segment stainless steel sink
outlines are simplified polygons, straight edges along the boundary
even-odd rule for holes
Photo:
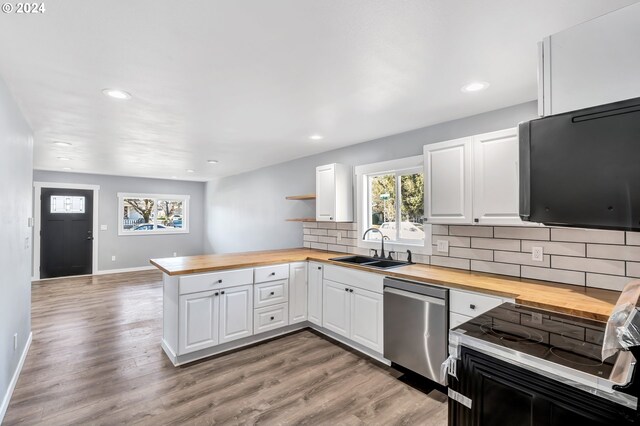
[[[348,256],[328,259],[333,261],[364,266],[381,269],[388,269],[403,266],[411,264],[405,261],[390,260],[371,257],[365,256],[360,256],[357,255],[353,256]]]

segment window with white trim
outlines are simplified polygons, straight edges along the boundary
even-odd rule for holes
[[[361,237],[358,246],[363,247],[377,247],[381,238],[385,238],[385,243],[393,249],[403,250],[403,246],[411,246],[418,249],[418,253],[431,253],[431,232],[430,225],[424,224],[424,176],[422,160],[422,155],[403,159],[389,161],[356,167],[356,173],[358,197],[358,227],[361,236],[366,229],[373,228],[381,232],[369,232],[365,240]]]
[[[189,195],[153,194],[141,194],[119,193],[118,213],[119,227],[119,235],[139,235],[185,233],[189,233],[189,218],[188,213]]]

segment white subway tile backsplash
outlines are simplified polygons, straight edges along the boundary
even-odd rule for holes
[[[453,268],[470,270],[470,260],[466,259],[446,257],[432,255],[430,259],[432,265]]]
[[[631,261],[640,261],[640,246],[637,247],[633,246],[611,245],[589,244],[587,246],[587,256],[592,258],[615,259]]]
[[[493,228],[484,226],[469,226],[453,225],[449,225],[449,235],[456,236],[479,237],[485,237],[489,238],[493,237]]]
[[[318,222],[303,222],[303,228],[317,228],[318,226]]]
[[[640,245],[640,232],[626,232],[626,244],[629,245]]]
[[[550,255],[543,255],[543,261],[536,261],[532,260],[532,255],[528,253],[508,252],[504,251],[494,251],[494,260],[497,262],[509,263],[542,267],[550,267]]]
[[[625,266],[624,262],[620,261],[597,259],[559,256],[553,255],[551,262],[551,267],[557,269],[562,269],[579,271],[599,273],[615,275],[625,275]]]
[[[310,228],[303,228],[303,235],[310,234]]]
[[[357,247],[348,247],[349,253],[356,254],[364,256],[368,256],[370,254],[368,249],[367,248]]]
[[[347,237],[350,238],[359,238],[359,233],[356,231],[348,231],[348,233]]]
[[[457,247],[450,247],[449,252],[449,256],[463,258],[489,261],[493,261],[493,250],[474,249]]]
[[[325,243],[316,243],[312,242],[311,244],[311,248],[321,250],[328,250],[328,245]]]
[[[561,270],[528,266],[521,266],[521,277],[526,278],[564,283],[585,286],[585,273],[583,272]]]
[[[545,227],[494,227],[494,238],[516,239],[531,240],[550,240],[550,229]]]
[[[311,243],[309,242],[304,242],[303,245],[303,247],[307,248],[311,248]]]
[[[329,244],[328,246],[328,250],[331,251],[339,252],[344,253],[349,253],[348,247],[346,246]]]
[[[325,229],[310,229],[310,234],[313,235],[319,235],[326,236],[328,235],[328,231]]]
[[[449,256],[449,251],[439,251],[437,245],[435,244],[433,245],[432,246],[432,253],[433,255],[442,256]],[[451,249],[451,248],[452,247],[448,248]]]
[[[352,238],[345,238],[343,237],[339,242],[338,240],[338,244],[341,244],[349,246],[356,246],[357,244],[357,240]]]
[[[551,228],[551,241],[558,241],[577,242],[594,243],[617,244],[625,244],[625,235],[623,231],[610,231],[606,230],[584,229],[562,228]]]
[[[318,228],[325,229],[335,229],[337,228],[337,224],[333,222],[317,222],[318,224]]]
[[[520,277],[520,266],[518,265],[476,260],[471,260],[471,270],[482,272],[498,274],[514,276]]]
[[[430,264],[430,256],[426,255],[418,254],[414,254],[412,255],[413,259],[414,264],[415,263]]]
[[[320,236],[318,238],[318,242],[322,243],[333,244],[337,244],[336,237]]]
[[[589,287],[594,287],[607,289],[612,290],[621,291],[627,283],[628,283],[634,279],[632,278],[615,276],[591,273],[587,273],[586,280],[586,285]]]
[[[340,230],[355,231],[357,228],[357,223],[337,223],[336,226],[337,229]]]
[[[522,252],[531,253],[533,247],[542,247],[544,254],[550,254],[585,257],[586,253],[586,244],[582,243],[555,242],[547,241],[542,241],[522,240]]]
[[[520,251],[520,240],[505,239],[483,238],[471,238],[471,247],[474,248],[492,249],[496,250],[515,251]]]
[[[450,236],[446,236],[438,235],[436,236],[432,236],[432,241],[435,245],[437,240],[447,240],[450,247],[470,247],[470,237]]]
[[[448,225],[443,225],[436,224],[432,225],[432,234],[435,235],[448,235],[449,229]]]
[[[632,277],[640,278],[640,263],[628,262],[626,264],[626,275]]]
[[[304,235],[303,237],[303,241],[310,242],[318,242],[319,236],[315,235]]]

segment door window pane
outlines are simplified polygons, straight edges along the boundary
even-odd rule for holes
[[[50,213],[85,213],[85,196],[71,196],[55,195],[50,197]]]
[[[154,230],[155,211],[154,208],[155,203],[153,199],[125,198],[123,204],[123,229],[129,231],[149,231]]]
[[[424,205],[424,177],[422,173],[414,173],[416,174],[400,175],[400,212],[401,216],[400,231],[400,240],[423,240],[425,236],[423,227]]]
[[[158,200],[157,211],[157,226],[158,230],[171,229],[182,229],[184,225],[183,220],[184,220],[183,213],[183,201],[167,200]]]
[[[394,174],[371,176],[369,180],[370,195],[369,200],[369,214],[370,226],[379,229],[385,237],[391,240],[396,240],[397,235],[396,226],[396,182]],[[379,233],[370,232],[367,239],[374,240],[379,240],[381,237]]]

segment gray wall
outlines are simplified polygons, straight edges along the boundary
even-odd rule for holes
[[[204,249],[204,197],[205,183],[195,182],[100,175],[43,171],[36,170],[33,175],[34,181],[99,185],[99,224],[107,224],[107,231],[98,231],[98,271],[149,266],[149,258],[171,257],[175,251],[180,256],[201,254]],[[118,192],[190,195],[189,214],[189,234],[118,236]],[[116,261],[110,259],[115,255]]]
[[[206,206],[207,238],[205,244],[205,251],[217,253],[297,247],[303,246],[301,223],[285,222],[286,218],[315,216],[315,203],[307,201],[286,201],[284,196],[315,192],[315,166],[336,162],[353,166],[423,154],[423,145],[516,126],[519,122],[537,117],[537,103],[533,101],[527,103],[411,131],[287,162],[246,173],[208,182],[206,190]]]
[[[0,220],[0,283],[0,401],[5,401],[10,382],[15,372],[21,355],[25,348],[31,328],[30,312],[31,294],[30,272],[31,258],[31,229],[28,225],[28,219],[31,215],[32,207],[31,187],[32,183],[32,165],[33,145],[31,131],[14,102],[4,82],[0,78],[0,158],[0,201],[2,208],[2,220]],[[13,342],[15,332],[18,336],[18,345],[15,351]],[[3,404],[0,408],[0,423],[6,408]]]

